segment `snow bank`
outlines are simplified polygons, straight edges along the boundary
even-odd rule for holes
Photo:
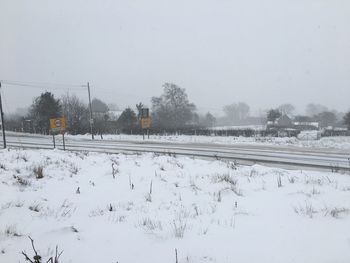
[[[46,259],[53,254],[56,245],[64,251],[59,262],[153,262],[175,262],[175,247],[178,252],[179,262],[267,262],[350,262],[350,236],[348,231],[350,224],[350,175],[304,171],[290,171],[260,166],[237,166],[232,162],[199,160],[190,158],[150,154],[134,155],[114,155],[91,153],[75,153],[47,150],[0,150],[0,262],[24,262],[21,250],[33,254],[27,234],[32,237],[40,254]]]
[[[230,136],[226,137],[216,136],[200,136],[178,135],[165,136],[151,135],[148,140],[146,136],[146,141],[157,142],[187,143],[207,143],[224,144],[228,145],[233,144],[249,144],[269,146],[270,145],[295,146],[300,147],[325,148],[339,149],[346,150],[350,150],[350,136],[328,137],[324,137],[319,140],[315,140],[315,134],[303,138],[287,137],[238,137]],[[137,141],[143,141],[143,135],[126,135],[122,134],[120,135],[103,135],[103,140]],[[90,139],[92,135],[68,135],[67,137],[74,139]],[[95,136],[95,139],[101,140],[101,136]]]
[[[315,140],[319,140],[321,137],[321,132],[319,131],[302,131],[298,134],[297,138],[300,140],[304,141]]]

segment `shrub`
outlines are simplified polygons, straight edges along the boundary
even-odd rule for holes
[[[31,211],[38,212],[40,211],[40,205],[38,204],[31,204],[33,205],[29,206],[29,208]]]
[[[31,185],[31,182],[19,176],[15,176],[14,174],[13,178],[14,177],[15,180],[16,178],[17,183],[22,186],[27,186]]]
[[[183,209],[181,209],[176,215],[175,219],[173,220],[172,224],[174,235],[177,238],[183,238],[185,232],[187,228],[187,219],[189,215],[188,212]]]
[[[43,166],[39,165],[40,166],[37,166],[33,168],[33,172],[36,178],[38,179],[42,179],[44,177],[43,170]]]
[[[233,178],[230,174],[226,173],[227,174],[219,175],[217,178],[217,182],[225,182],[231,185],[235,186],[237,184],[237,180]]]
[[[282,183],[281,176],[280,174],[277,178],[277,184],[279,188],[282,187]]]
[[[4,230],[4,234],[9,237],[20,237],[21,235],[19,234],[15,225],[9,225],[11,226],[6,226]]]

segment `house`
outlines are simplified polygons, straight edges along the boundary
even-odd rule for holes
[[[320,127],[319,122],[309,122],[305,121],[303,122],[295,122],[293,123],[296,129],[303,130],[319,130]]]
[[[276,121],[268,121],[267,124],[267,129],[278,129],[276,130],[285,129],[293,129],[294,127],[293,121],[291,119],[288,115],[285,114],[283,115],[275,120]]]
[[[295,136],[298,134],[299,130],[295,129],[294,124],[292,120],[288,115],[285,114],[283,115],[272,122],[273,121],[268,121],[267,124],[267,131],[271,132],[275,134],[279,137],[286,137]]]

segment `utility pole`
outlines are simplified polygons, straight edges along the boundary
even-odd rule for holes
[[[89,102],[90,118],[89,123],[90,121],[90,129],[92,137],[92,140],[94,140],[93,125],[92,107],[91,101],[90,90],[89,81],[87,84],[88,92]]]
[[[5,130],[5,126],[4,115],[2,106],[1,91],[1,81],[0,83],[0,112],[2,124],[2,129],[3,143],[3,147],[6,148],[6,143]]]

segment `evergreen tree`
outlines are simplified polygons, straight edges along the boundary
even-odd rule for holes
[[[267,116],[267,120],[273,122],[274,122],[280,117],[281,117],[282,114],[281,113],[278,109],[272,109],[268,111]]]
[[[137,117],[134,111],[129,107],[128,106],[122,113],[118,119],[117,122],[118,127],[125,131],[127,130],[128,132],[137,127]]]
[[[49,133],[49,118],[57,118],[62,116],[62,107],[59,99],[55,99],[53,94],[49,92],[45,92],[38,97],[34,99],[33,103],[30,109],[29,118],[33,120],[33,124],[35,131],[40,133],[47,134]]]

